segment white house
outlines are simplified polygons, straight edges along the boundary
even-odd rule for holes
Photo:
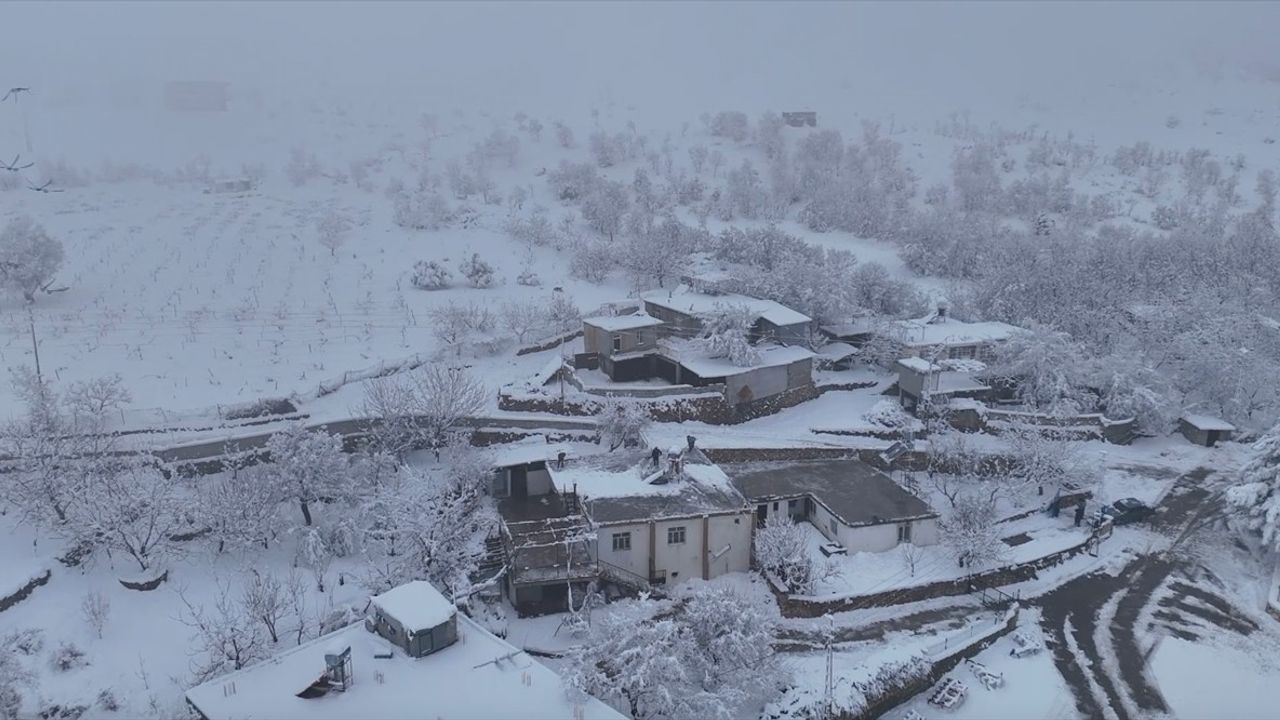
[[[883,552],[906,542],[921,546],[936,544],[939,540],[938,515],[923,501],[905,490],[883,473],[856,459],[843,460],[759,463],[729,468],[733,483],[754,507],[757,522],[763,524],[771,514],[787,513],[796,521],[808,521],[830,541],[839,543],[851,552]]]
[[[421,718],[448,718],[452,720],[487,720],[493,718],[545,718],[622,720],[622,714],[592,698],[580,703],[569,700],[558,674],[515,647],[491,634],[466,616],[450,613],[447,622],[456,624],[456,640],[422,657],[412,657],[403,647],[358,623],[287,650],[267,660],[194,687],[186,695],[189,706],[204,720],[345,720],[351,718],[377,718],[381,720],[417,720]],[[385,595],[378,612],[387,613],[387,603],[402,616],[429,625],[441,619],[440,608],[451,605],[437,594],[423,600],[424,590],[420,586],[404,597]],[[424,609],[413,604],[419,600],[430,606]]]
[[[729,572],[748,571],[753,525],[750,507],[723,471],[696,449],[684,449],[662,454],[655,466],[651,455],[641,452],[620,452],[577,459],[549,467],[553,482],[561,492],[574,492],[596,531],[599,570],[602,576],[625,584],[672,585],[691,578],[709,579]]]

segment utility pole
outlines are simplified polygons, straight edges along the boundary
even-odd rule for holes
[[[33,349],[36,373],[38,382],[43,383],[37,342],[34,324],[34,317],[32,309],[28,305],[29,328]]]

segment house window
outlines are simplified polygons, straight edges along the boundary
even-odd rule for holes
[[[972,359],[976,357],[977,353],[977,347],[969,345],[967,346],[954,346],[949,349],[949,357],[952,359]]]
[[[897,539],[898,543],[908,543],[912,542],[912,532],[911,534],[912,527],[910,523],[908,523],[897,526]]]
[[[686,528],[683,526],[668,528],[667,532],[668,544],[682,544],[686,542]]]
[[[623,533],[612,533],[612,549],[614,552],[629,551],[631,548],[631,532],[625,532]]]
[[[788,510],[790,514],[794,516],[798,507],[799,503],[799,499],[792,499],[788,501]]]
[[[510,488],[509,477],[506,469],[499,469],[494,471],[491,483],[491,493],[494,498],[505,498],[510,496]]]
[[[832,535],[838,535],[838,525],[836,519],[831,519],[829,522],[829,527]]]
[[[612,348],[614,352],[620,352],[622,345],[622,336],[616,334],[612,336]]]

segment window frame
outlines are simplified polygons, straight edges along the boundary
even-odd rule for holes
[[[687,531],[686,526],[675,526],[667,528],[667,545],[687,544]]]
[[[611,533],[611,547],[613,552],[629,552],[631,549],[631,532]]]
[[[912,522],[897,524],[897,541],[899,544],[906,543],[912,543]]]

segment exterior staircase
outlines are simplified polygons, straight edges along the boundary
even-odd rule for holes
[[[491,576],[505,565],[507,553],[501,535],[495,534],[485,538],[485,548],[478,565],[479,574],[485,576]]]
[[[638,574],[604,561],[596,561],[600,579],[611,582],[621,588],[638,593],[647,593],[655,597],[665,597],[665,591],[662,584],[654,582]]]

